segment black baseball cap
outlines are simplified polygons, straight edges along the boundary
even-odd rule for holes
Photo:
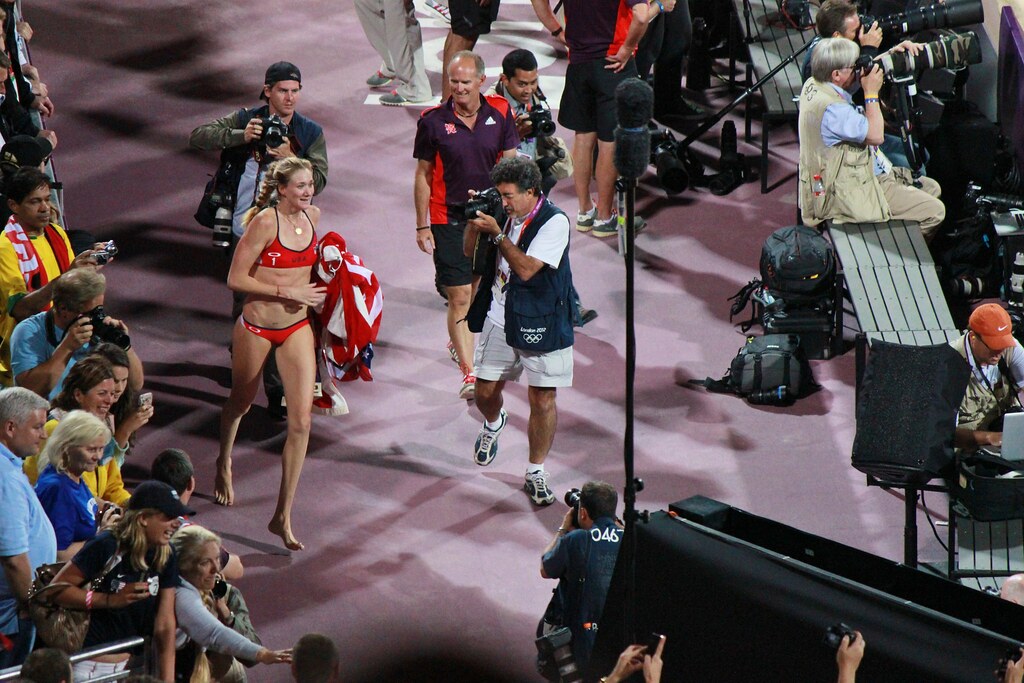
[[[142,482],[134,491],[128,503],[127,510],[155,509],[173,518],[195,514],[194,510],[188,508],[182,503],[178,494],[172,487],[165,483],[154,480]]]
[[[15,135],[6,142],[0,150],[0,164],[22,167],[37,167],[54,151],[51,144],[47,139],[23,135]]]
[[[294,64],[284,61],[273,63],[267,70],[265,76],[265,86],[271,86],[280,81],[294,80],[301,84],[301,74],[299,69]],[[260,99],[266,100],[265,92],[261,90]]]

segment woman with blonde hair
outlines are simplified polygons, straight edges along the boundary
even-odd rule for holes
[[[71,558],[96,534],[98,519],[102,528],[106,528],[116,522],[116,509],[112,507],[98,516],[97,500],[84,479],[85,475],[94,473],[102,457],[103,451],[110,439],[110,431],[100,419],[84,411],[72,411],[59,423],[43,449],[39,462],[45,464],[35,486],[36,494],[54,529],[57,541],[57,558],[62,561]]]
[[[174,535],[171,542],[177,553],[181,580],[175,603],[175,611],[178,627],[176,638],[177,651],[176,674],[180,683],[207,683],[211,681],[246,681],[244,663],[286,663],[291,661],[290,651],[272,651],[262,646],[248,617],[248,610],[237,589],[226,584],[224,593],[215,598],[217,581],[223,581],[219,573],[220,538],[205,528],[188,524]]]
[[[241,418],[247,413],[258,390],[261,371],[271,351],[275,349],[288,409],[287,434],[282,456],[282,473],[276,510],[268,526],[292,551],[304,548],[292,532],[291,511],[309,439],[315,368],[314,338],[309,320],[309,309],[323,303],[326,289],[311,283],[312,268],[318,260],[316,230],[321,211],[310,203],[314,192],[312,166],[308,160],[292,157],[273,162],[265,174],[257,201],[246,217],[247,225],[235,251],[228,277],[228,287],[246,295],[241,315],[235,325],[232,340],[232,389],[222,411],[220,426],[220,447],[215,484],[216,501],[224,506],[234,504],[231,455]],[[276,194],[278,204],[271,206],[271,197]]]
[[[137,636],[152,637],[160,680],[174,681],[175,589],[179,581],[177,559],[169,540],[181,525],[183,516],[196,514],[182,504],[177,494],[169,485],[155,481],[145,481],[136,488],[123,515],[112,529],[98,534],[62,568],[53,581],[71,583],[54,598],[62,606],[90,611],[90,621],[83,648],[89,649],[101,644]],[[74,680],[89,680],[124,670],[130,653],[117,653],[79,662],[74,665]],[[54,433],[55,438],[73,414],[63,420]]]

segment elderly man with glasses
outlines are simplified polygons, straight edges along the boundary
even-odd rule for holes
[[[925,239],[930,240],[945,217],[945,208],[939,197],[941,190],[937,182],[926,177],[914,179],[908,169],[894,166],[877,147],[883,142],[884,126],[878,93],[885,77],[877,64],[864,72],[854,65],[860,54],[859,45],[845,38],[835,37],[820,40],[812,58],[812,77],[805,82],[800,96],[799,133],[800,148],[799,203],[804,222],[814,226],[827,219],[840,223],[862,223],[904,220],[917,222]],[[866,100],[863,108],[854,106],[851,95],[862,86]]]

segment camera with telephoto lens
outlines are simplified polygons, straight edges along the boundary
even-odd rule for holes
[[[118,254],[118,249],[112,239],[104,244],[100,250],[93,254],[93,259],[97,265],[103,265],[107,263]]]
[[[215,192],[210,195],[210,203],[217,207],[213,219],[213,227],[212,244],[216,247],[226,248],[230,247],[232,236],[232,228],[234,201],[233,195],[228,192]]]
[[[792,401],[787,386],[783,385],[773,389],[759,392],[753,392],[747,395],[747,400],[750,404],[759,405],[786,405]]]
[[[853,629],[843,623],[839,622],[827,628],[823,640],[824,645],[832,651],[837,651],[841,645],[843,637],[849,636],[851,646],[857,637]]]
[[[959,69],[982,61],[980,43],[975,33],[969,31],[961,34],[951,34],[925,44],[917,55],[912,55],[909,51],[884,53],[874,62],[866,56],[860,56],[854,66],[867,70],[876,62],[888,78],[900,78],[913,75],[927,69]]]
[[[465,205],[464,216],[466,220],[470,220],[478,218],[477,212],[494,217],[500,214],[503,210],[503,205],[502,198],[497,189],[492,187],[476,193],[469,199]]]
[[[218,577],[215,582],[211,592],[212,597],[215,599],[221,599],[226,596],[228,589],[228,583],[222,578]]]
[[[555,133],[556,128],[550,109],[545,109],[535,108],[527,114],[526,118],[532,125],[533,134],[537,137],[549,137]]]
[[[566,683],[574,683],[583,679],[574,658],[571,645],[572,635],[568,627],[561,627],[544,636],[537,638],[535,642],[539,655],[539,661],[553,662],[553,668],[557,667],[558,679],[553,679]]]
[[[564,498],[565,504],[573,509],[572,522],[574,527],[579,528],[579,512],[581,504],[581,490],[578,488],[572,488],[565,493]]]
[[[262,142],[268,147],[273,148],[280,146],[284,143],[290,132],[289,126],[276,114],[270,114],[262,118],[262,125],[263,131],[261,137]]]
[[[131,346],[129,335],[121,328],[105,322],[105,318],[108,317],[102,304],[89,311],[84,313],[82,317],[86,318],[93,328],[92,334],[94,339],[104,342],[108,342],[116,345],[127,351]]]
[[[862,31],[867,31],[876,20],[883,33],[899,36],[932,29],[943,29],[982,23],[984,19],[984,12],[981,0],[949,0],[901,13],[877,17],[861,15]]]

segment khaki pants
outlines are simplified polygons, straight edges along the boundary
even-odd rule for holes
[[[945,206],[939,198],[942,189],[935,180],[923,176],[919,179],[922,185],[920,189],[911,184],[912,180],[908,173],[903,173],[897,168],[892,172],[877,176],[890,210],[892,220],[903,220],[917,222],[926,241],[930,241],[945,217]]]
[[[411,1],[401,0],[354,0],[355,10],[368,40],[381,57],[383,62],[381,72],[386,76],[395,78],[398,94],[414,103],[431,99],[431,90],[424,64],[421,29]]]

